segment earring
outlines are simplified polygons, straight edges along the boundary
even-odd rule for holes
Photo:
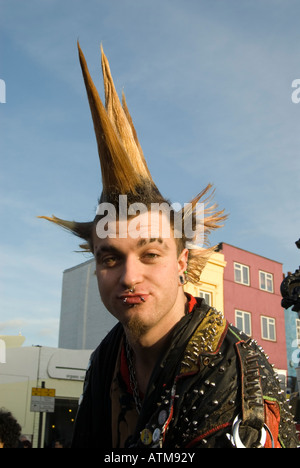
[[[186,269],[184,272],[184,276],[182,275],[179,276],[179,280],[181,285],[185,285],[188,281],[188,272]]]

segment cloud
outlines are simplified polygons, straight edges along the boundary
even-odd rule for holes
[[[26,324],[26,321],[22,319],[11,319],[13,320],[3,321],[5,322],[0,322],[0,331],[4,331],[8,329],[17,329],[21,330]]]
[[[27,319],[23,318],[16,319],[0,322],[0,334],[5,335],[17,335],[21,333],[26,339],[25,340],[24,346],[39,345],[57,347],[58,341],[59,319],[48,318],[36,319],[28,317]]]

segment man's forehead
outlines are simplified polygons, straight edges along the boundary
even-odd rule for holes
[[[105,218],[101,219],[96,226],[96,233],[99,239],[113,239],[117,238],[121,239],[125,238],[140,240],[144,239],[150,241],[168,239],[174,238],[173,231],[169,220],[163,213],[147,212],[128,219],[117,219],[119,220]]]

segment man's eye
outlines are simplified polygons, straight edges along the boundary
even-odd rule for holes
[[[154,260],[158,258],[159,258],[159,254],[155,253],[146,253],[144,256],[145,259],[148,260]]]
[[[109,256],[111,257],[106,257],[102,259],[102,264],[105,266],[110,267],[114,266],[117,262],[117,257],[113,256]]]

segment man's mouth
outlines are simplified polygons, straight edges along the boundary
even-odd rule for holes
[[[119,300],[120,298],[124,304],[132,305],[141,304],[147,301],[147,295],[142,294],[138,294],[134,293],[136,294],[124,295],[119,296]]]

